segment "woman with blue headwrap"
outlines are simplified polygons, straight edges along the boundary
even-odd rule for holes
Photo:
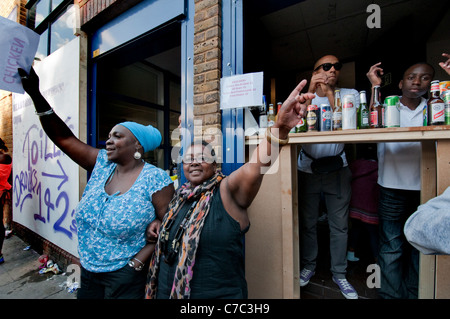
[[[145,235],[147,226],[157,219],[162,220],[174,192],[173,183],[166,172],[142,160],[142,155],[158,147],[161,142],[161,133],[150,125],[146,126],[133,122],[123,122],[113,127],[106,142],[106,149],[98,149],[86,144],[77,138],[67,126],[56,114],[39,91],[39,79],[32,68],[29,75],[24,70],[19,69],[24,89],[32,99],[44,130],[50,139],[66,154],[79,165],[92,173],[76,211],[76,217],[78,240],[78,249],[81,266],[81,287],[78,291],[78,299],[121,298],[131,299],[144,297],[149,257],[153,252],[155,245],[146,241]]]

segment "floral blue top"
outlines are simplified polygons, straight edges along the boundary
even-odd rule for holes
[[[76,209],[76,218],[78,234],[78,250],[82,266],[90,272],[107,272],[119,269],[126,265],[128,261],[140,251],[146,245],[145,234],[146,227],[156,218],[155,209],[152,203],[152,195],[173,182],[166,172],[150,164],[146,163],[132,187],[124,194],[115,193],[109,196],[105,191],[105,183],[116,167],[116,163],[108,161],[105,150],[100,150],[93,172],[85,189],[81,200]]]

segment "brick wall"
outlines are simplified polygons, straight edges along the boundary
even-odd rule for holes
[[[216,153],[220,154],[221,140],[213,140],[221,128],[220,95],[221,61],[221,0],[195,0],[194,33],[194,124],[201,122],[203,132],[194,130],[196,137],[203,133],[203,138],[212,144],[216,150]]]

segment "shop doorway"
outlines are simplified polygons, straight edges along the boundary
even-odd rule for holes
[[[140,37],[115,49],[96,60],[95,112],[96,140],[97,147],[104,147],[110,130],[116,124],[125,121],[134,121],[146,125],[151,125],[157,128],[161,133],[163,138],[160,147],[144,155],[144,160],[156,166],[169,171],[173,170],[174,164],[170,157],[172,145],[177,142],[171,139],[172,131],[178,127],[178,120],[181,113],[181,26],[177,22]]]
[[[268,104],[283,101],[301,79],[310,79],[314,62],[326,54],[335,54],[344,64],[340,78],[339,86],[369,91],[370,87],[366,74],[372,64],[382,61],[385,72],[382,85],[384,96],[400,94],[398,84],[406,68],[414,63],[426,61],[432,64],[436,70],[436,78],[440,80],[439,68],[437,63],[442,52],[448,45],[450,38],[443,30],[450,17],[449,4],[438,0],[403,0],[380,4],[381,28],[370,28],[366,22],[370,14],[367,9],[374,1],[330,0],[291,0],[287,1],[265,0],[243,0],[244,73],[264,71],[264,92]],[[301,298],[343,298],[336,286],[331,280],[329,248],[328,226],[325,211],[318,225],[319,247],[318,268],[309,285],[301,289]],[[367,286],[366,281],[371,273],[367,273],[367,266],[374,262],[369,241],[369,233],[363,232],[358,240],[359,262],[348,262],[347,278],[355,287],[361,298],[377,298],[376,290]],[[370,149],[373,145],[362,146],[346,145],[347,159],[351,160],[361,155],[359,149]]]

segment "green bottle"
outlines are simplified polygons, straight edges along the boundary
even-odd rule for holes
[[[369,112],[367,104],[366,93],[365,91],[360,91],[360,105],[357,112],[357,129],[367,129],[370,127],[369,118]]]

